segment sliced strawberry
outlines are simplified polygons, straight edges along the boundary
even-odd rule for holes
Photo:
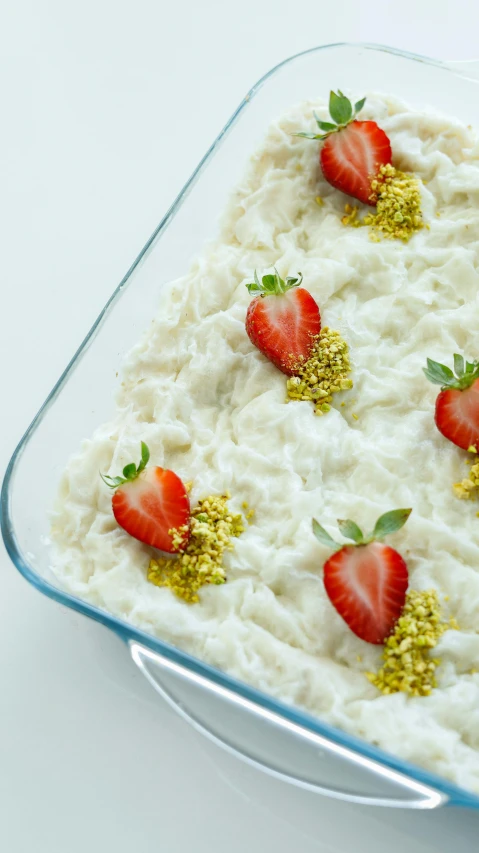
[[[320,152],[320,162],[324,177],[332,185],[346,194],[354,197],[366,204],[375,206],[377,199],[371,188],[371,181],[378,175],[381,165],[391,164],[392,154],[390,142],[384,131],[373,121],[354,121],[339,132],[327,138]]]
[[[113,513],[118,524],[133,537],[148,545],[170,553],[180,550],[188,543],[189,535],[190,503],[184,484],[174,472],[158,467],[145,470],[149,457],[149,450],[142,441],[142,459],[138,466],[132,463],[123,469],[123,477],[103,477],[105,483],[116,490],[112,500]],[[183,534],[180,546],[174,544],[170,530],[181,530]]]
[[[446,366],[428,359],[424,372],[428,379],[435,384],[441,385],[442,389],[436,400],[435,413],[435,421],[438,429],[446,438],[456,445],[466,450],[474,446],[479,452],[479,361],[468,363],[462,356],[455,354],[454,359],[455,373]]]
[[[379,541],[361,546],[352,545],[344,547],[330,558],[324,566],[324,583],[327,594],[339,614],[358,637],[370,643],[381,644],[392,631],[404,605],[408,581],[408,574],[405,562],[397,551]]]
[[[330,601],[352,631],[359,637],[369,643],[380,644],[388,637],[400,615],[405,602],[408,585],[408,570],[405,562],[399,553],[379,540],[403,526],[411,511],[407,509],[388,512],[379,518],[371,537],[365,538],[357,525],[350,520],[337,522],[344,537],[354,540],[355,544],[341,547],[324,565],[324,585]],[[313,529],[316,536],[323,544],[337,548],[337,544],[317,522],[313,520]]]
[[[373,121],[357,121],[355,117],[365,104],[365,98],[356,103],[354,108],[348,99],[339,90],[338,93],[331,92],[329,105],[330,113],[334,123],[321,121],[316,116],[316,121],[322,133],[301,133],[295,134],[306,138],[325,140],[320,153],[320,164],[325,179],[332,185],[346,194],[354,197],[366,204],[375,206],[377,197],[371,186],[373,180],[378,176],[380,167],[392,163],[392,153],[390,141],[385,132]]]
[[[246,331],[251,341],[279,370],[288,375],[294,374],[300,365],[310,357],[321,328],[321,320],[318,305],[308,291],[300,287],[302,276],[286,278],[284,282],[275,269],[275,275],[264,275],[260,284],[255,271],[255,282],[247,284],[249,292],[259,294],[249,305],[246,318]]]

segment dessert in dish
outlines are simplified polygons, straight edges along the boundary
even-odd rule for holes
[[[123,361],[116,416],[85,442],[64,473],[53,520],[54,570],[67,590],[282,699],[473,790],[479,791],[479,525],[474,502],[456,499],[466,459],[474,460],[477,395],[479,216],[476,198],[479,174],[478,144],[473,132],[448,117],[413,110],[389,96],[369,95],[354,106],[339,92],[327,104],[320,100],[297,105],[272,125],[224,213],[219,234],[185,275],[160,293],[158,313],[147,333]],[[443,418],[433,424],[437,393],[422,371],[429,358],[428,370],[441,384]],[[450,377],[447,366],[458,351],[467,355]],[[355,544],[337,542],[338,517],[340,533]]]

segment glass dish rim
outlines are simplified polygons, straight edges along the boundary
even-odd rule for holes
[[[338,42],[308,48],[282,60],[268,71],[251,87],[202,158],[108,300],[20,440],[10,459],[5,472],[0,498],[0,525],[7,553],[17,569],[30,584],[46,596],[107,627],[126,643],[133,641],[161,654],[222,686],[233,690],[241,696],[259,704],[266,709],[281,715],[289,721],[303,726],[337,743],[446,794],[448,798],[448,805],[464,806],[479,810],[479,797],[439,776],[385,751],[355,736],[349,734],[294,706],[290,706],[209,665],[181,650],[62,590],[41,577],[30,564],[18,545],[10,512],[10,488],[16,465],[30,438],[53,403],[124,289],[129,284],[132,274],[147,255],[158,237],[166,228],[186,199],[190,190],[227,134],[231,131],[237,119],[264,83],[281,69],[302,56],[336,48],[357,48],[369,51],[388,54],[442,69],[460,77],[465,75],[442,61],[381,44],[358,42]]]

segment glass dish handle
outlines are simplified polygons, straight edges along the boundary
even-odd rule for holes
[[[131,640],[129,644],[132,659],[159,695],[185,720],[208,739],[248,763],[277,778],[305,789],[344,801],[370,805],[419,809],[432,809],[444,805],[448,799],[446,795],[374,760],[364,756],[284,717],[259,703],[211,680]]]

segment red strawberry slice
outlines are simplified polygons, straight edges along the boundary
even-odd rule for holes
[[[310,357],[321,328],[321,320],[318,305],[308,291],[300,287],[302,276],[288,277],[284,282],[275,269],[275,275],[264,275],[260,284],[256,272],[254,283],[247,284],[249,292],[258,294],[249,305],[246,318],[246,331],[251,341],[279,370],[288,375],[294,374],[300,365]]]
[[[397,551],[380,542],[373,542],[367,545],[359,546],[352,545],[344,547],[330,558],[324,566],[324,585],[329,598],[339,614],[358,637],[370,643],[381,644],[392,631],[404,605],[408,581],[408,574],[406,563]]]
[[[365,98],[355,104],[354,110],[348,98],[339,91],[330,93],[329,111],[334,122],[324,122],[316,117],[316,121],[322,133],[299,133],[295,135],[311,139],[325,140],[320,153],[320,164],[325,179],[336,188],[366,204],[375,206],[377,197],[371,186],[372,180],[378,177],[381,166],[391,164],[392,154],[390,141],[385,132],[373,121],[357,121],[355,117],[365,104]]]
[[[332,185],[346,194],[354,197],[364,203],[374,206],[377,200],[376,195],[372,192],[371,181],[378,175],[381,165],[391,164],[392,154],[390,142],[384,131],[373,121],[354,121],[345,128],[327,138],[320,152],[320,162],[324,177]]]
[[[456,445],[466,450],[472,446],[479,450],[479,377],[467,390],[444,390],[437,396],[435,412],[435,422],[440,432],[448,439]]]
[[[397,551],[380,541],[386,535],[400,529],[408,518],[411,509],[390,511],[379,518],[370,537],[365,538],[358,526],[350,520],[338,522],[341,531],[346,538],[353,539],[355,544],[341,547],[324,565],[324,585],[330,601],[351,630],[360,638],[372,644],[382,644],[391,633],[404,605],[408,586],[408,571],[405,561]],[[314,520],[313,529],[319,541],[330,546],[339,547],[324,529]]]
[[[456,445],[466,450],[473,446],[479,451],[479,361],[469,363],[461,356],[455,353],[454,358],[455,373],[446,366],[428,359],[428,367],[424,369],[425,374],[429,380],[435,384],[441,385],[442,389],[436,400],[435,413],[435,421],[438,429],[446,438]]]
[[[123,477],[102,477],[108,486],[116,489],[112,499],[113,513],[118,524],[133,537],[146,544],[166,552],[172,553],[183,549],[189,538],[190,503],[184,484],[173,471],[157,467],[145,470],[149,457],[149,450],[142,441],[142,459],[138,466],[132,463],[123,469]],[[180,549],[174,546],[170,530],[178,530],[186,527]]]

